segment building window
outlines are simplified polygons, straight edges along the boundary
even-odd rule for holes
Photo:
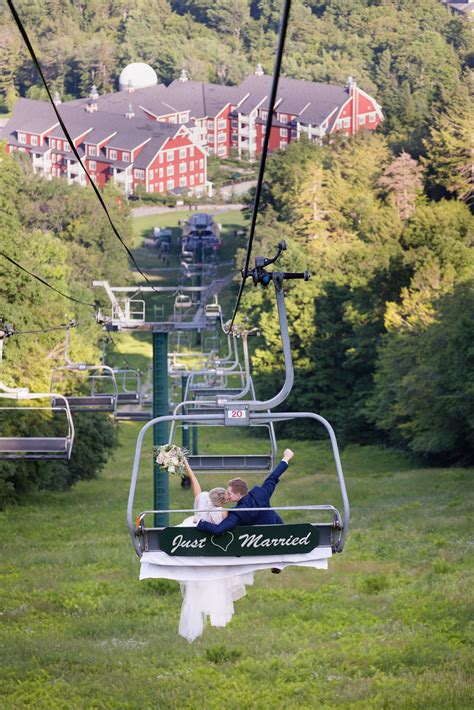
[[[341,128],[342,122],[342,121],[338,119],[339,120],[336,120],[335,124],[335,128],[337,129]]]
[[[154,173],[153,169],[150,169],[149,172],[149,179],[153,181]]]
[[[117,151],[115,150],[110,149],[109,152],[109,158],[112,160],[116,160],[117,158]]]
[[[181,148],[179,151],[179,156],[181,159],[186,158],[186,148]]]
[[[204,159],[200,159],[199,164],[199,166],[202,170],[204,167]]]
[[[238,128],[238,121],[236,120],[232,120],[231,123],[231,127],[234,128]]]
[[[168,152],[167,153],[167,161],[169,162],[173,161],[173,153],[174,152],[170,151]]]
[[[126,152],[123,152],[122,154],[122,158],[123,162],[130,162],[130,153]]]
[[[344,128],[348,128],[350,127],[351,119],[349,118],[344,118],[343,121],[343,126]]]
[[[161,182],[159,184],[159,191],[161,194],[164,190],[164,184],[165,183]]]
[[[162,153],[160,153],[159,158],[159,163],[163,163],[164,161],[164,154]]]
[[[369,114],[369,122],[371,123],[375,122],[376,118],[376,116],[375,112]]]
[[[185,173],[187,171],[187,167],[186,163],[180,163],[179,168],[179,172],[181,173]]]
[[[91,156],[96,156],[97,154],[96,147],[94,146],[89,146],[88,149],[88,154]]]
[[[23,133],[18,133],[18,140],[20,144],[26,144],[26,135]]]
[[[179,122],[178,121],[177,116],[172,116],[171,118],[170,116],[169,123],[175,124]]]
[[[361,125],[365,124],[366,118],[366,116],[364,115],[359,115],[358,120],[359,125]]]
[[[226,133],[219,133],[218,136],[218,142],[221,143],[226,142]]]
[[[208,137],[208,142],[209,144],[214,143],[214,134],[209,134]]]
[[[202,173],[199,177],[199,182],[203,183],[204,181],[204,176]]]
[[[280,114],[280,121],[284,123],[287,122],[287,121],[288,118],[286,114]]]
[[[31,145],[36,146],[38,145],[38,137],[36,135],[32,135],[31,138]]]
[[[50,138],[50,147],[54,149],[55,147],[56,149],[56,139],[52,138],[51,140]]]
[[[286,149],[287,145],[287,142],[285,141],[280,141],[280,149]]]
[[[96,169],[96,161],[93,161],[89,160],[89,168],[91,171],[95,171]]]
[[[187,183],[186,177],[180,177],[179,182],[179,186],[182,187],[186,187]]]
[[[224,119],[219,119],[218,124],[218,129],[226,129],[227,125],[227,121]]]
[[[226,146],[219,146],[218,149],[218,155],[222,156],[226,155],[227,151]]]
[[[266,120],[268,116],[268,112],[266,111],[261,111],[261,118],[264,120]]]
[[[149,189],[150,192],[154,192],[154,185],[152,184],[150,184]]]
[[[287,129],[283,128],[280,128],[280,137],[286,137],[287,135]]]
[[[168,180],[167,183],[167,189],[173,189],[174,187],[174,180]]]
[[[161,168],[159,170],[159,177],[162,178],[163,178],[164,174],[164,170],[165,169]]]
[[[172,165],[168,166],[167,167],[167,176],[173,176],[174,174],[174,166]]]
[[[66,152],[70,152],[71,150],[69,143],[65,142],[64,145],[64,151]]]
[[[136,169],[135,172],[135,177],[138,179],[144,179],[145,177],[145,171],[141,169]]]
[[[192,157],[194,156],[194,148],[192,145],[189,149],[189,156]]]
[[[56,163],[57,159],[57,156],[54,152],[52,155],[52,162],[55,163]],[[36,158],[36,155],[35,156]]]
[[[191,187],[192,186],[194,185],[194,181],[195,181],[194,175],[191,175],[189,179],[189,183]]]
[[[214,128],[214,122],[212,121],[208,121],[207,123],[207,127],[210,131],[211,130]]]

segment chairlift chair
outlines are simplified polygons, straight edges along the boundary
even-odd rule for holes
[[[71,411],[95,412],[115,412],[118,398],[118,389],[114,371],[111,367],[104,365],[90,365],[79,363],[72,363],[67,365],[59,366],[53,369],[51,380],[51,393],[57,392],[61,387],[61,383],[68,377],[72,381],[82,377],[84,386],[89,390],[88,394],[68,392],[64,394],[68,402]],[[97,392],[99,384],[113,390],[106,392]],[[53,397],[53,406],[55,401]]]
[[[34,414],[40,411],[60,415],[67,427],[67,433],[63,436],[0,436],[0,460],[68,460],[71,455],[74,438],[74,426],[69,405],[66,397],[56,393],[28,393],[24,391],[20,394],[0,392],[0,400],[16,401],[17,404],[5,405],[0,405],[0,412],[11,412],[17,416],[21,413],[29,412]],[[31,402],[43,399],[49,400],[49,406],[33,407],[18,404],[22,401]]]
[[[245,552],[240,552],[241,557],[231,550],[228,552],[228,539],[220,543],[220,538],[192,528],[172,527],[165,525],[148,525],[145,520],[152,515],[167,516],[171,513],[193,513],[190,509],[147,510],[139,514],[135,521],[133,514],[134,500],[144,436],[149,428],[170,421],[176,430],[176,423],[191,425],[232,426],[238,421],[238,425],[266,425],[280,421],[298,420],[304,418],[321,423],[329,435],[343,503],[344,517],[333,504],[308,504],[293,506],[273,506],[276,511],[303,511],[310,515],[323,515],[330,518],[328,522],[312,521],[303,524],[305,538],[312,541],[311,551],[324,557],[343,550],[349,522],[349,506],[336,438],[330,425],[322,416],[308,412],[290,412],[276,413],[245,410],[244,423],[241,417],[233,417],[238,410],[231,404],[224,412],[211,414],[172,415],[156,418],[146,423],[138,435],[127,507],[127,522],[133,545],[139,558],[147,552],[155,553],[152,562],[159,565],[170,565],[170,556],[186,554],[186,564],[193,565],[192,557],[212,557],[207,563],[212,566],[216,565],[215,557],[225,558],[218,564],[246,564]],[[291,538],[299,524],[286,524],[275,526],[257,526],[237,527],[232,530],[232,540],[248,539],[276,535],[279,541]],[[284,564],[307,564],[306,559],[299,558],[299,548],[289,548],[280,561]],[[170,549],[169,540],[176,539],[179,532],[181,540],[189,538],[188,552],[183,553],[183,549]],[[252,556],[264,565],[264,558],[268,561],[268,550],[256,549]],[[236,467],[226,468],[224,457],[220,457],[218,464],[222,466],[218,472],[234,473]],[[204,541],[205,551],[196,543],[192,544],[195,539]],[[189,457],[191,467],[197,472],[196,461]],[[275,566],[274,558],[270,566]]]

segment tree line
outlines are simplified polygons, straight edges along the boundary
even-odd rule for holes
[[[93,305],[98,295],[90,288],[95,278],[126,282],[130,277],[126,252],[117,243],[92,191],[62,180],[47,181],[32,174],[29,160],[5,154],[5,146],[0,146],[0,251],[66,295]],[[93,308],[66,300],[0,256],[2,278],[0,282],[0,317],[18,332],[5,340],[0,368],[0,380],[9,387],[27,387],[33,392],[49,392],[52,368],[64,364],[65,331],[51,329],[75,320],[78,327],[71,329],[69,357],[73,362],[99,363],[101,330],[95,321]],[[94,413],[73,414],[76,436],[70,462],[0,461],[0,507],[16,499],[33,486],[50,489],[67,487],[81,479],[94,477],[105,463],[116,442],[115,427],[106,415]],[[2,411],[0,417],[2,436],[41,435],[65,435],[56,429],[59,422],[41,412],[26,418],[13,418]],[[128,208],[118,202],[113,186],[107,186],[105,197],[114,222],[126,240],[131,232]]]
[[[131,61],[145,61],[153,66],[161,82],[170,83],[185,68],[193,80],[237,84],[261,62],[267,73],[272,73],[281,7],[281,0],[162,0],[152,3],[141,0],[35,0],[17,0],[16,5],[36,49],[48,82],[65,98],[86,97],[93,81],[101,92],[115,91],[120,70]],[[350,75],[382,105],[386,118],[383,130],[400,149],[404,148],[417,157],[422,150],[422,141],[438,112],[444,112],[463,89],[465,77],[474,60],[474,41],[469,24],[461,17],[456,17],[438,0],[293,0],[282,71],[289,77],[343,85]],[[7,8],[4,4],[0,9],[0,96],[4,111],[11,109],[18,96],[45,97],[44,90]]]
[[[474,365],[472,343],[474,320],[474,220],[461,196],[464,186],[456,193],[445,190],[441,200],[429,196],[434,187],[442,189],[447,173],[436,166],[437,134],[433,126],[431,142],[426,143],[427,158],[421,164],[406,152],[395,153],[383,135],[363,133],[350,140],[337,140],[320,147],[303,140],[275,156],[269,161],[252,254],[271,255],[282,236],[289,245],[281,268],[292,272],[309,268],[313,276],[309,283],[293,282],[288,285],[288,308],[295,367],[295,385],[288,404],[292,410],[316,411],[331,420],[343,442],[378,443],[399,447],[428,461],[472,463],[474,459]],[[253,358],[261,391],[268,395],[278,389],[284,375],[273,291],[247,287],[244,293],[244,314],[261,329],[265,343],[254,351]],[[453,184],[460,175],[452,173]]]

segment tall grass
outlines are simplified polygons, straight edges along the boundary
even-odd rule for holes
[[[469,681],[470,661],[468,627],[472,597],[469,562],[468,495],[471,491],[472,471],[459,469],[416,469],[401,456],[373,448],[348,448],[342,457],[352,506],[352,527],[344,553],[331,561],[328,572],[291,568],[278,576],[262,571],[245,599],[239,600],[233,622],[224,629],[207,628],[202,638],[190,645],[176,634],[181,601],[177,582],[138,581],[138,565],[125,527],[125,510],[137,425],[122,424],[120,449],[100,480],[79,483],[70,493],[43,493],[0,516],[2,539],[2,623],[0,704],[7,708],[233,708],[456,708],[464,710],[472,706]],[[326,446],[298,441],[295,459],[275,493],[275,503],[339,502],[332,463]],[[253,451],[255,439],[225,430],[222,436],[203,438],[206,450]],[[145,446],[136,510],[151,506],[151,465]],[[174,507],[191,506],[191,496],[172,480],[170,501]],[[280,441],[281,448],[293,442]]]

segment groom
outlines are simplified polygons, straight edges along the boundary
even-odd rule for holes
[[[219,525],[200,520],[197,527],[202,530],[218,535],[230,530],[238,525],[260,525],[283,524],[281,517],[273,510],[262,510],[260,509],[270,507],[270,499],[281,475],[287,470],[290,459],[295,455],[291,449],[285,449],[282,460],[267,478],[261,486],[255,486],[249,492],[246,482],[238,477],[229,481],[227,489],[227,501],[236,503],[235,508],[231,509],[225,519]],[[238,508],[251,508],[255,510],[244,511]]]

